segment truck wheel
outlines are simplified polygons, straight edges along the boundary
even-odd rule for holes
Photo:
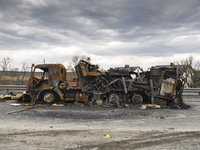
[[[119,97],[117,94],[111,94],[109,97],[109,102],[112,103],[118,102],[120,98]]]
[[[119,103],[120,99],[119,96],[116,94],[111,94],[109,97],[109,102],[113,104],[116,104],[117,108],[121,107],[120,106],[120,101]]]
[[[49,103],[50,103],[54,102],[55,98],[54,94],[52,93],[48,92],[44,94],[43,98],[44,102]]]
[[[139,104],[143,102],[143,99],[141,95],[137,94],[133,95],[132,99],[132,103],[135,104]]]

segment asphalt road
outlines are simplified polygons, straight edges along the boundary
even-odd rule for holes
[[[25,149],[35,150],[36,149],[107,149],[140,149],[144,150],[151,149],[199,149],[200,141],[200,97],[189,97],[184,97],[185,103],[191,105],[191,108],[187,109],[150,109],[140,110],[133,106],[129,108],[120,107],[122,108],[105,108],[101,106],[95,106],[89,107],[82,104],[77,104],[77,105],[70,103],[64,106],[41,105],[31,109],[27,109],[22,102],[20,106],[9,106],[16,102],[12,100],[8,100],[4,102],[0,101],[0,149],[12,150]],[[110,137],[105,139],[107,133]]]

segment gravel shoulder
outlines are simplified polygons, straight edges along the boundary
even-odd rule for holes
[[[96,106],[89,107],[80,105],[70,104],[70,103],[65,106],[61,106],[43,105],[37,108],[24,111],[17,113],[8,114],[8,113],[26,109],[24,105],[18,106],[8,105],[16,102],[9,100],[0,103],[0,120],[1,118],[0,127],[0,149],[12,150],[25,149],[35,150],[36,149],[123,149],[171,149],[197,149],[200,144],[200,97],[188,96],[190,97],[184,97],[184,103],[191,105],[191,108],[187,109],[153,109],[139,110],[134,106],[130,106],[130,108],[107,108]],[[108,134],[112,137],[110,138],[101,138]]]

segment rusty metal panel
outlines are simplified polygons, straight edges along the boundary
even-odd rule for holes
[[[167,101],[166,100],[158,99],[154,99],[154,104],[161,105],[162,106],[166,106],[167,105]]]
[[[163,96],[171,96],[171,94],[172,94],[175,82],[175,80],[171,78],[169,78],[165,80],[164,79],[161,85],[160,95]]]
[[[68,82],[68,86],[71,87],[73,87],[78,86],[78,82]]]
[[[153,81],[151,78],[149,81],[150,82],[151,94],[151,103],[154,104],[154,94]]]
[[[50,85],[54,87],[57,87],[59,83],[61,78],[59,77],[61,76],[60,73],[60,68],[59,67],[55,65],[55,66],[50,67],[49,69],[49,73],[52,73],[50,81]]]
[[[75,80],[71,82],[68,82],[67,85],[67,90],[74,89],[78,89],[76,90],[81,89],[81,86],[80,81],[76,80]]]
[[[80,93],[81,94],[76,94],[75,97],[75,101],[78,102],[88,102],[88,96],[84,94]]]

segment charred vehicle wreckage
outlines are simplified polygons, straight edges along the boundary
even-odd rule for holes
[[[27,89],[27,94],[25,94],[17,101],[25,101],[29,100],[33,103],[54,103],[68,101],[83,102],[87,104],[98,103],[96,102],[103,103],[113,105],[119,107],[126,104],[135,104],[148,103],[161,105],[166,106],[176,102],[182,103],[182,94],[184,86],[185,80],[179,68],[173,64],[164,66],[157,66],[151,67],[148,71],[144,71],[139,67],[129,67],[129,65],[125,65],[125,67],[120,67],[112,68],[106,71],[100,71],[98,65],[94,65],[89,62],[82,60],[75,66],[77,77],[70,82],[67,82],[66,77],[67,79],[66,68],[61,64],[41,64],[34,66],[33,64],[32,66],[30,78],[28,82]],[[39,69],[41,71],[36,71]]]

